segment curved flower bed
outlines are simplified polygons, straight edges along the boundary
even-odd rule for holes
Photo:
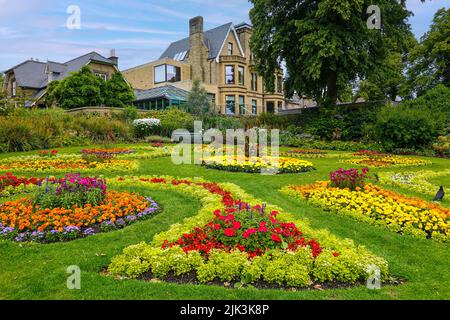
[[[145,186],[151,189],[169,190],[187,193],[200,200],[203,205],[198,214],[172,226],[169,230],[156,235],[151,244],[142,243],[125,248],[122,254],[113,258],[108,270],[111,274],[129,278],[151,279],[156,278],[171,281],[201,283],[233,282],[235,287],[250,284],[257,284],[268,287],[310,287],[314,284],[340,282],[352,284],[367,279],[369,266],[377,265],[384,280],[387,276],[388,270],[386,261],[374,255],[361,246],[357,246],[350,240],[340,240],[326,231],[312,230],[305,221],[298,220],[274,206],[254,204],[262,202],[248,195],[237,186],[229,183],[220,185],[199,179],[181,180],[170,177],[123,177],[112,183]]]
[[[380,154],[372,151],[373,152],[361,152],[354,154],[357,158],[345,160],[344,162],[356,165],[360,165],[370,167],[377,167],[400,166],[421,166],[431,164],[431,162],[427,160],[389,155]]]
[[[429,238],[440,241],[446,242],[450,242],[450,210],[435,204],[423,200],[418,198],[408,197],[391,191],[385,190],[380,187],[368,184],[361,188],[358,186],[354,192],[349,189],[343,189],[330,187],[329,182],[319,182],[311,185],[295,186],[288,186],[281,191],[298,198],[302,198],[307,200],[314,205],[339,214],[346,215],[367,223],[384,226],[390,230],[399,233],[412,235],[421,238]]]
[[[384,184],[388,184],[405,188],[414,191],[426,194],[432,196],[434,196],[439,189],[440,186],[431,183],[426,180],[433,178],[450,175],[450,170],[434,171],[426,170],[422,170],[423,171],[393,173],[393,172],[379,173],[380,182]]]
[[[136,161],[117,159],[113,159],[108,161],[96,162],[97,161],[89,162],[80,158],[66,157],[47,159],[37,159],[32,157],[28,158],[24,157],[19,159],[8,159],[0,163],[0,170],[11,171],[22,171],[26,172],[30,171],[35,172],[65,172],[69,171],[86,172],[100,170],[116,170],[118,171],[133,170],[137,169],[138,165]]]
[[[33,197],[24,197],[18,200],[5,202],[0,207],[0,239],[7,239],[22,242],[27,241],[46,242],[67,241],[101,232],[122,228],[134,222],[148,218],[158,212],[159,206],[151,199],[133,193],[125,192],[107,191],[105,182],[101,179],[84,177],[77,175],[67,175],[64,179],[39,181],[39,189]]]
[[[269,171],[273,169],[277,170],[277,173],[297,173],[310,171],[314,169],[313,164],[309,161],[292,158],[280,157],[277,163],[275,158],[271,157],[257,157],[253,160],[250,158],[243,158],[235,157],[229,160],[226,155],[222,157],[212,157],[204,159],[203,165],[208,168],[236,172],[257,173],[261,173],[262,170],[267,170]]]

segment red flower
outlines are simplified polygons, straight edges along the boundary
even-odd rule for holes
[[[334,251],[333,256],[336,257],[340,256],[340,253],[336,252],[335,253]]]
[[[235,230],[232,228],[228,228],[224,230],[224,234],[228,237],[232,237],[235,236]]]
[[[247,229],[243,234],[243,237],[246,239],[250,237],[253,234],[257,232],[256,229],[251,228]]]
[[[260,224],[259,231],[260,232],[264,233],[267,232],[266,222],[264,221],[263,220]]]
[[[239,230],[241,227],[241,222],[237,221],[235,221],[232,223],[232,227],[237,230]]]
[[[216,210],[215,209],[214,214],[216,217],[220,217],[221,213],[221,211],[220,210]]]
[[[282,242],[281,238],[276,234],[272,234],[272,241],[280,243]]]

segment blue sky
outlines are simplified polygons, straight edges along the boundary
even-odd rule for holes
[[[31,57],[43,61],[49,60],[63,62],[91,51],[97,51],[107,57],[111,48],[115,48],[120,60],[120,68],[124,69],[154,60],[162,53],[169,43],[187,36],[189,18],[200,15],[205,17],[205,28],[211,28],[231,21],[235,23],[249,21],[248,14],[251,4],[246,0],[107,0],[0,0],[0,70],[5,70]],[[408,7],[416,15],[409,20],[415,33],[418,38],[427,30],[437,9],[450,6],[450,0],[433,0],[422,3],[418,0],[407,0]],[[65,25],[69,16],[66,12],[69,5],[78,5],[81,10],[81,30],[68,30]]]

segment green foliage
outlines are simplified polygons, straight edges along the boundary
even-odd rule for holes
[[[106,85],[104,86],[104,90],[102,94],[104,98],[104,105],[109,107],[124,108],[131,105],[135,99],[135,95],[133,90],[131,86],[126,82],[123,76],[120,72],[117,72],[112,75],[110,79],[106,81]]]
[[[450,9],[441,8],[437,11],[435,15],[429,31],[422,37],[420,42],[412,51],[410,55],[409,60],[411,67],[408,72],[408,77],[411,91],[420,95],[438,84],[442,84],[450,88],[450,51],[449,47],[450,39]]]
[[[74,73],[56,84],[51,84],[48,92],[50,101],[54,101],[57,105],[65,109],[70,109],[88,106],[99,106],[103,104],[104,100],[103,93],[104,95],[105,81],[93,74],[91,70],[88,66],[84,66],[80,71]]]
[[[445,122],[450,118],[450,87],[447,87],[441,84],[438,84],[433,88],[425,92],[420,96],[413,100],[406,100],[401,104],[410,108],[416,108],[420,110],[428,110],[432,113],[434,118],[438,118]]]
[[[399,107],[386,106],[378,113],[376,121],[370,129],[370,134],[372,139],[379,142],[386,151],[390,151],[401,148],[419,149],[427,147],[436,139],[442,128],[442,124],[437,121],[429,110],[424,109],[412,108],[400,105]]]
[[[77,145],[83,145],[95,142],[118,141],[130,141],[133,137],[133,133],[131,125],[121,121],[102,116],[69,115],[64,110],[60,109],[31,110],[22,108],[18,108],[6,116],[0,116],[0,148],[4,151],[27,151]]]
[[[161,120],[161,125],[160,132],[156,134],[163,136],[170,137],[175,130],[180,129],[193,130],[194,119],[192,115],[177,108],[170,108],[172,109],[161,111],[151,111],[147,114],[147,118],[153,118]]]
[[[206,89],[202,87],[199,80],[194,80],[192,90],[190,91],[187,99],[186,108],[189,113],[197,115],[202,116],[209,113],[213,111],[212,105]]]
[[[392,46],[391,43],[397,43],[400,47],[410,34],[407,18],[410,14],[405,7],[405,3],[391,0],[377,1],[384,18],[383,21],[383,32],[368,29],[366,22],[369,16],[365,12],[372,2],[368,0],[346,0],[338,1],[330,0],[297,2],[297,0],[251,0],[255,7],[249,12],[254,28],[251,40],[251,44],[259,73],[263,76],[270,91],[274,89],[273,73],[279,66],[279,61],[285,61],[289,76],[286,82],[287,94],[291,95],[295,91],[312,97],[322,105],[334,105],[340,92],[352,81],[366,76],[383,64]]]
[[[130,123],[137,119],[139,115],[136,107],[132,105],[131,105],[124,107],[121,111],[117,113],[113,113],[113,117],[119,120],[125,121]]]

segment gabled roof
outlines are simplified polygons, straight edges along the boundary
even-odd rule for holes
[[[230,31],[234,31],[233,23],[228,23],[210,30],[204,31],[205,44],[209,50],[209,54],[208,59],[214,59],[218,57],[228,35]],[[189,37],[180,40],[172,43],[169,46],[160,57],[160,59],[167,58],[175,59],[175,56],[180,53],[189,51],[190,47]],[[235,39],[239,42],[239,38]]]
[[[43,89],[48,85],[48,77],[47,72],[52,72],[54,75],[53,80],[62,80],[73,72],[79,71],[82,67],[90,62],[97,62],[110,65],[115,65],[112,61],[95,52],[91,52],[87,54],[76,58],[64,63],[52,62],[53,61],[43,62],[28,60],[4,72],[14,71],[15,76],[18,86],[30,88]]]
[[[135,101],[143,101],[163,98],[171,100],[187,101],[189,93],[188,91],[178,88],[172,85],[166,85],[164,86],[158,87],[147,90],[139,90],[135,91],[136,97]]]

